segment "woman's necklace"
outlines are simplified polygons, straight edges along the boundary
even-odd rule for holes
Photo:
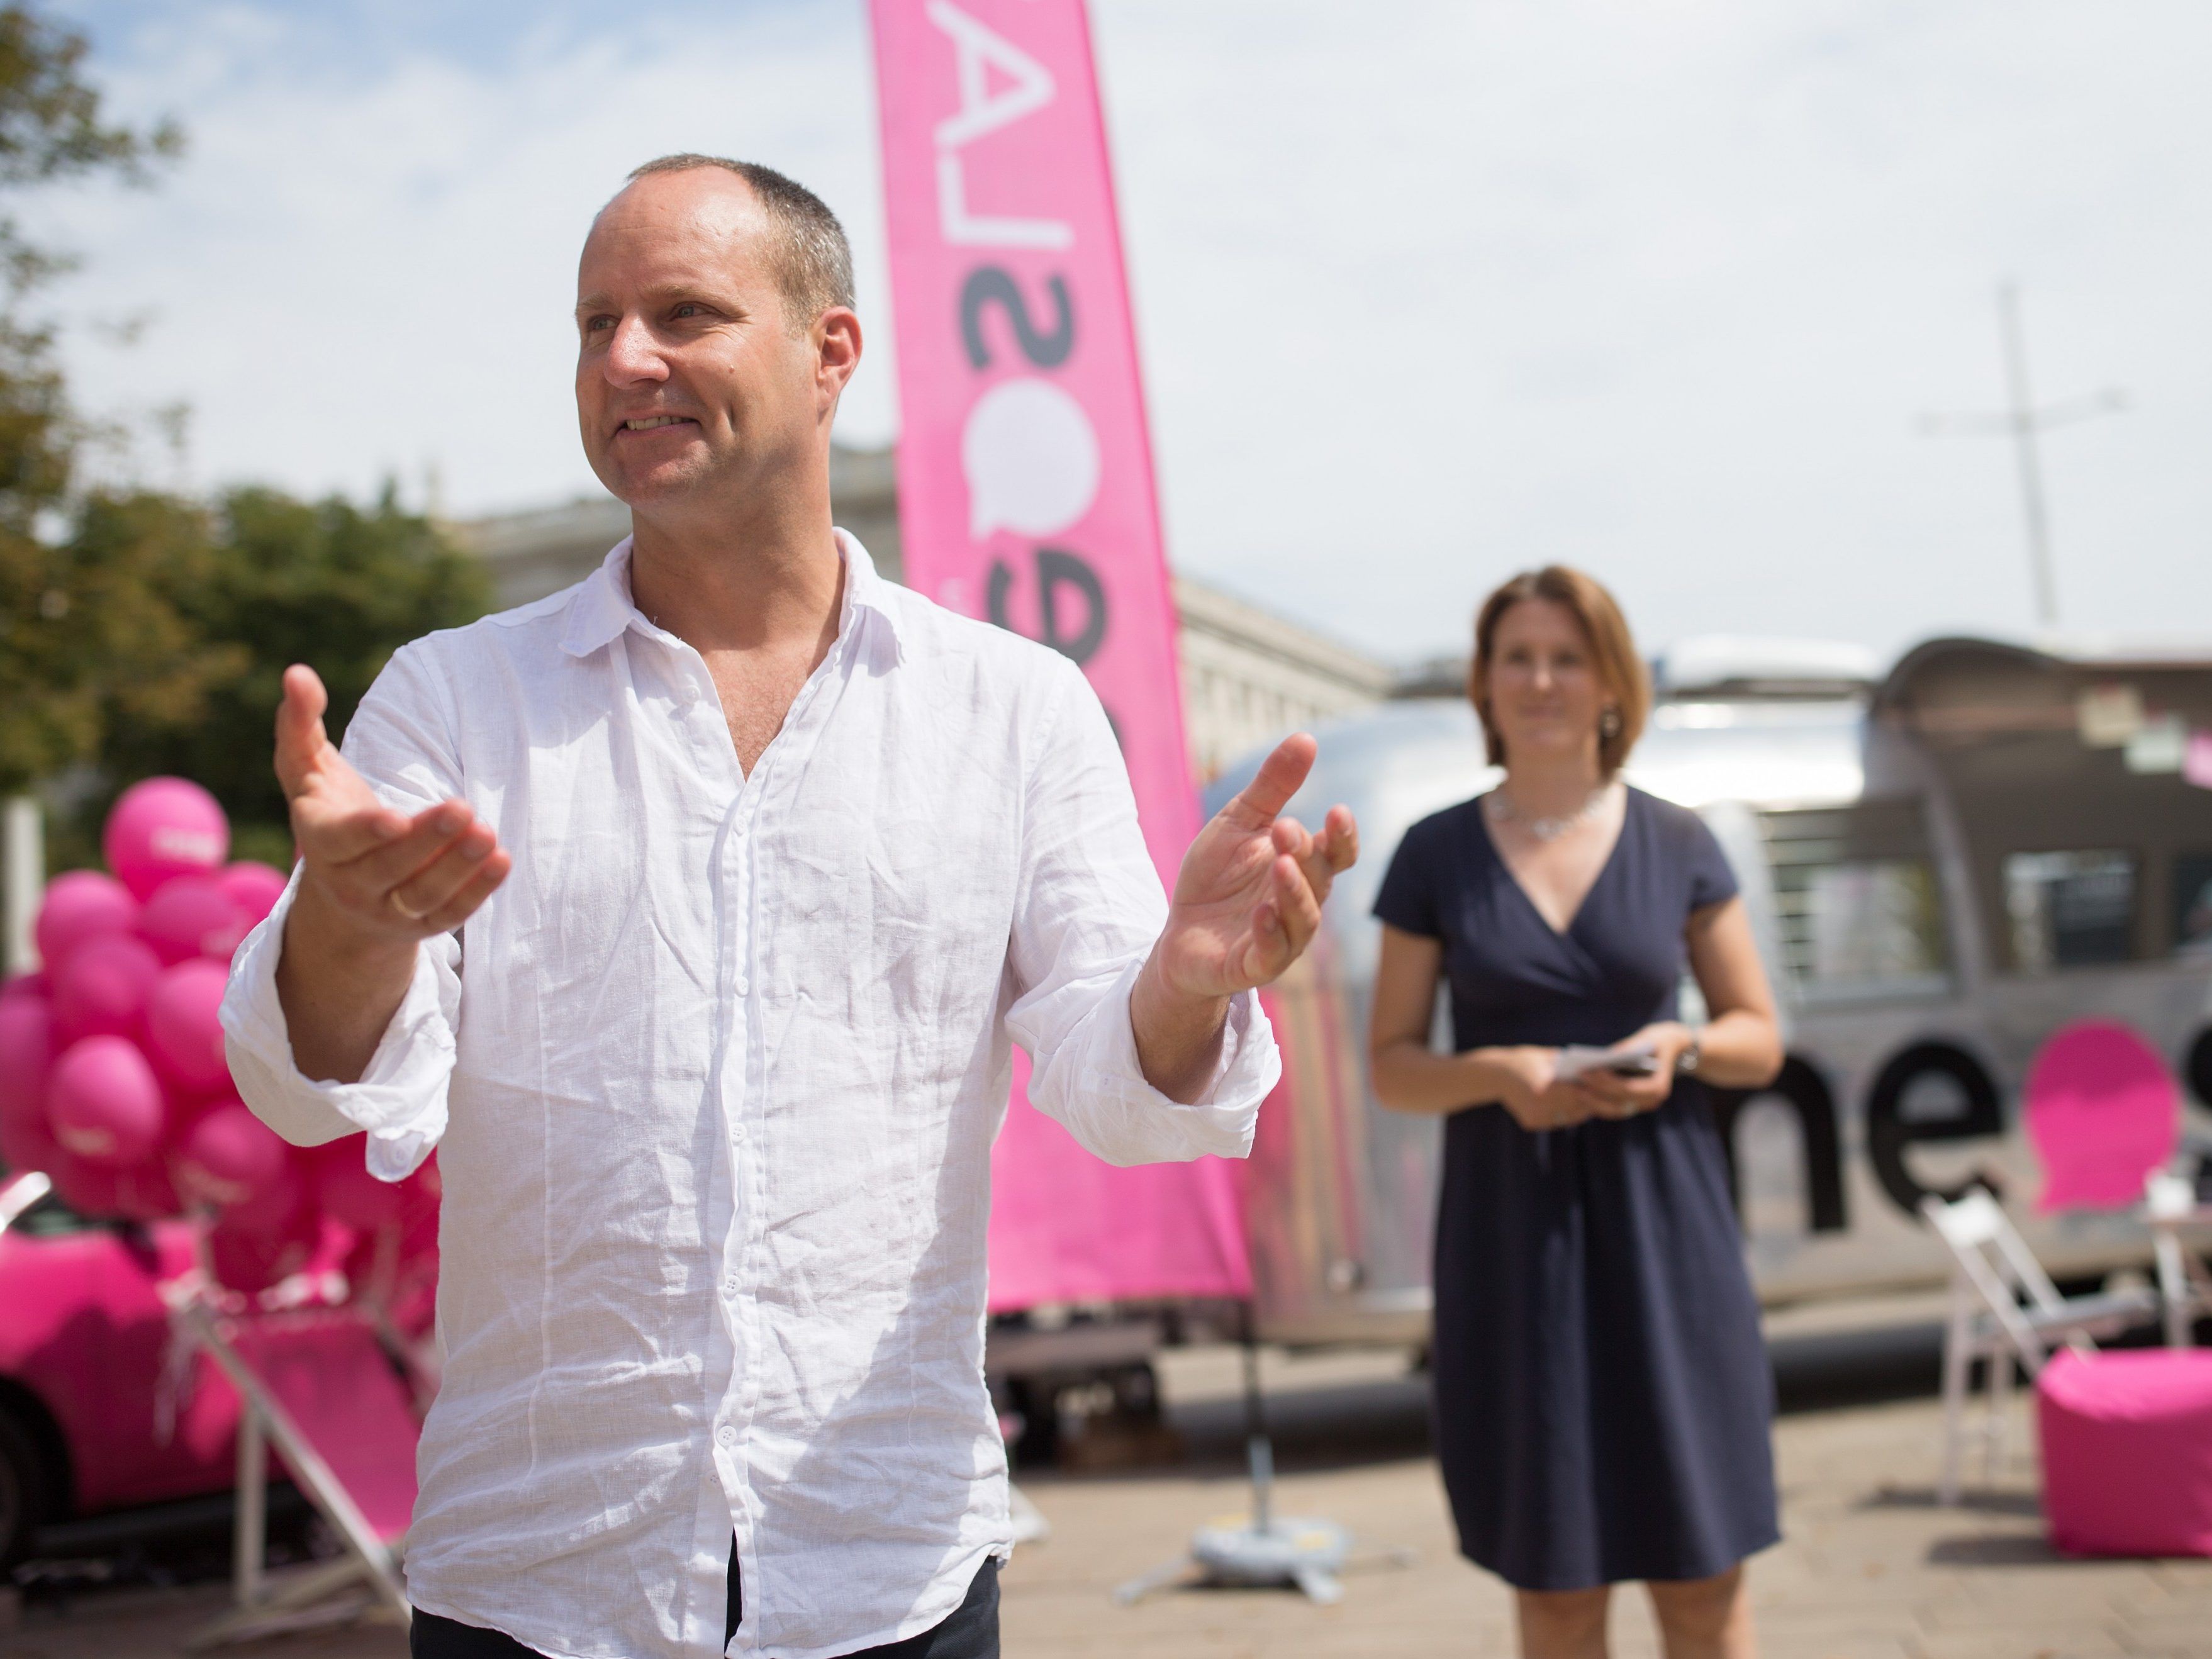
[[[1484,798],[1486,813],[1493,823],[1518,823],[1536,840],[1549,843],[1596,817],[1610,795],[1611,783],[1601,784],[1579,807],[1559,816],[1530,816],[1512,802],[1501,787],[1493,790]]]

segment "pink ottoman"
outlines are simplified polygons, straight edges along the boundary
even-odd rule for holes
[[[2142,1556],[2212,1555],[2212,1348],[2109,1352],[2087,1358],[2063,1351],[2042,1370],[2037,1387],[2045,1514],[2051,1545],[2067,1554]]]

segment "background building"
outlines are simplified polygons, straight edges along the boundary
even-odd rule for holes
[[[1172,588],[1180,618],[1181,673],[1192,766],[1200,781],[1211,780],[1233,758],[1277,737],[1356,711],[1390,696],[1396,677],[1390,666],[1206,585],[1177,575]],[[490,564],[501,607],[522,605],[582,579],[629,530],[629,510],[613,498],[598,495],[550,507],[476,520],[449,526],[461,541]],[[883,573],[896,580],[903,574],[893,452],[840,448],[832,450],[831,485],[835,520],[862,541]]]

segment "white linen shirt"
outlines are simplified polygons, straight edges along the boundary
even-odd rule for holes
[[[274,980],[290,893],[238,952],[222,1013],[240,1095],[288,1139],[309,1145],[365,1127],[374,1170],[395,1179],[440,1147],[443,1382],[423,1431],[405,1574],[416,1606],[576,1659],[637,1659],[720,1651],[733,1533],[744,1617],[730,1653],[816,1659],[906,1638],[946,1618],[985,1559],[1009,1549],[1004,1450],[982,1376],[990,1147],[1008,1100],[1011,1037],[1032,1055],[1031,1101],[1115,1164],[1244,1153],[1279,1061],[1255,998],[1236,1000],[1219,1074],[1197,1104],[1176,1104],[1144,1081],[1129,1023],[1128,989],[1166,914],[1115,738],[1095,694],[1065,658],[885,582],[841,532],[847,579],[836,641],[746,777],[703,659],[631,604],[627,540],[583,583],[533,605],[415,641],[393,656],[346,730],[343,752],[384,799],[404,811],[465,798],[514,858],[507,882],[459,931],[423,945],[411,985],[360,1082],[318,1085],[295,1069]]]

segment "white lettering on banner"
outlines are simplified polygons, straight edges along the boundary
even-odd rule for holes
[[[940,227],[946,242],[956,245],[1063,250],[1073,245],[1072,228],[1060,221],[970,215],[966,206],[963,167],[957,154],[940,153],[937,163]]]
[[[949,39],[955,51],[961,107],[935,128],[939,223],[945,241],[956,245],[1062,250],[1073,245],[1073,228],[1060,221],[975,214],[968,207],[964,169],[958,151],[967,145],[1051,104],[1055,88],[1050,72],[1036,60],[945,0],[932,0],[926,9],[930,21]],[[994,69],[1006,83],[995,94],[989,84]]]
[[[934,140],[940,149],[954,150],[1051,103],[1055,88],[1049,71],[1034,58],[945,0],[933,0],[927,9],[930,20],[953,42],[962,101],[959,112],[937,125]],[[989,70],[995,67],[1011,84],[996,95],[989,91]]]
[[[1030,376],[1000,381],[979,398],[969,412],[963,431],[962,460],[971,505],[971,533],[979,540],[1001,526],[1033,538],[1055,535],[1079,522],[1089,512],[1097,495],[1101,477],[1101,454],[1095,431],[1081,404],[1059,385]]]

